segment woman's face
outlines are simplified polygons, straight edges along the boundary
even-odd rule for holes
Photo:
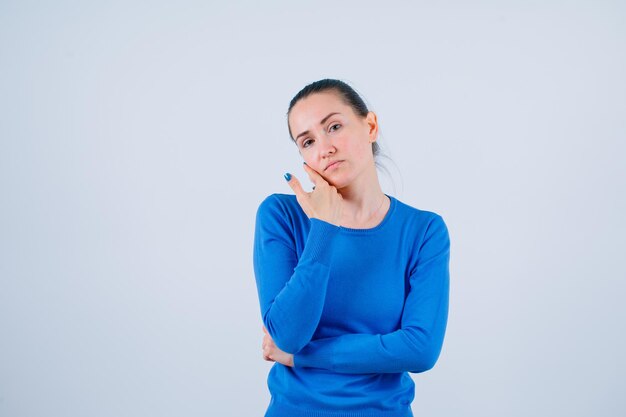
[[[367,169],[375,166],[372,151],[372,144],[376,139],[378,127],[376,117],[373,112],[369,112],[365,119],[354,113],[352,107],[344,103],[336,93],[332,91],[311,94],[297,102],[292,108],[288,119],[291,133],[304,160],[307,164],[338,189],[345,187]]]

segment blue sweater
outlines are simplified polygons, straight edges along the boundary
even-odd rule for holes
[[[275,193],[264,199],[257,209],[254,241],[253,264],[263,324],[279,349],[294,354],[294,367],[274,362],[267,380],[271,398],[265,417],[412,417],[410,405],[415,395],[414,382],[407,372],[418,373],[432,369],[440,355],[448,317],[450,243],[447,227],[439,214],[410,207],[390,195],[390,207],[381,223],[370,229],[355,229],[335,225],[316,218],[308,218],[293,195]]]

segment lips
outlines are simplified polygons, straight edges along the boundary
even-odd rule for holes
[[[331,162],[329,165],[328,164],[324,170],[325,172],[328,169],[341,162],[344,162],[340,160],[338,161]]]

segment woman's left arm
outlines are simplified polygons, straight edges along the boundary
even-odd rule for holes
[[[401,321],[401,328],[389,334],[348,334],[335,337],[312,340],[293,356],[294,367],[311,367],[322,368],[342,373],[393,373],[406,372],[419,373],[431,369],[438,360],[442,347],[447,324],[449,301],[449,272],[450,242],[447,226],[438,214],[431,222],[419,252],[417,265],[409,277],[410,287]]]

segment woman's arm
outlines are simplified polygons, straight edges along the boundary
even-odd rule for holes
[[[449,296],[449,262],[450,242],[447,228],[442,218],[437,215],[430,224],[423,242],[419,250],[417,266],[410,275],[410,287],[402,317],[400,329],[388,334],[348,334],[335,337],[313,340],[301,350],[293,355],[294,367],[316,367],[342,373],[389,373],[410,372],[417,373],[427,371],[435,365],[441,351],[447,323]]]
[[[292,353],[299,351],[310,342],[319,322],[324,304],[328,281],[334,239],[341,227],[316,218],[310,218],[311,226],[304,250],[298,260],[292,228],[283,204],[276,195],[271,195],[262,202],[257,211],[254,240],[253,263],[263,323],[277,346],[285,352]]]

